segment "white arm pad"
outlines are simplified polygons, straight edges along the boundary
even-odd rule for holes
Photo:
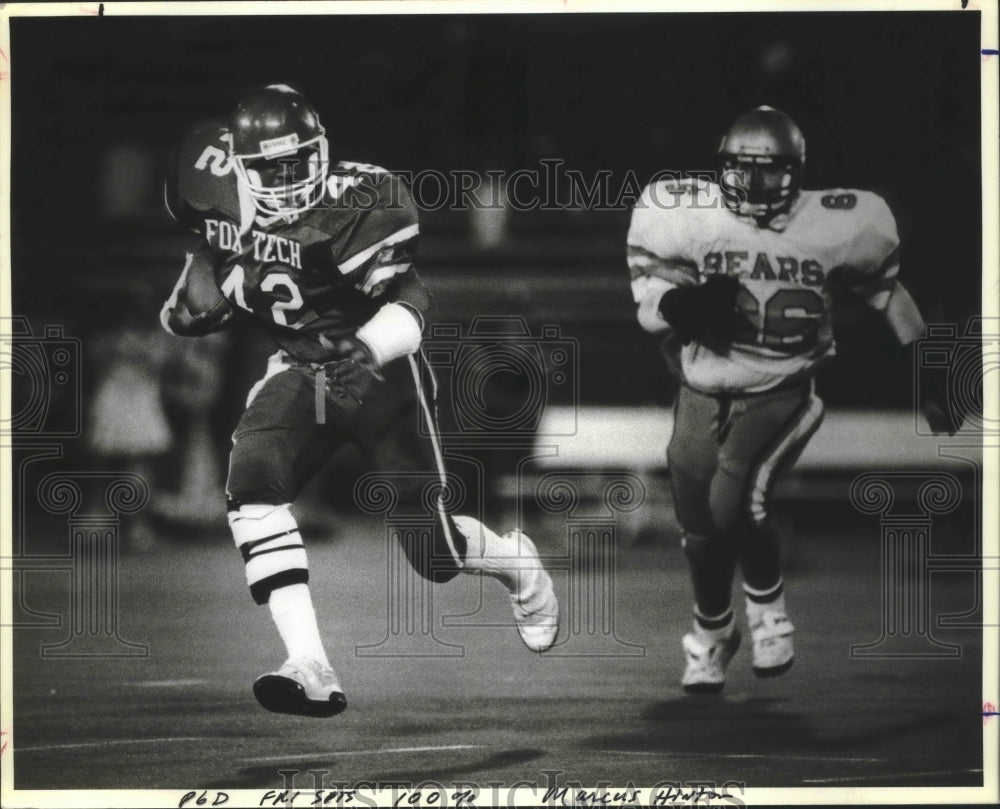
[[[357,331],[357,338],[366,344],[371,351],[376,364],[380,367],[395,359],[412,354],[419,348],[421,341],[421,326],[415,314],[407,307],[398,303],[388,303],[379,309],[372,318]]]

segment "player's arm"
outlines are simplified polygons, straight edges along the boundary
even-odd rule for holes
[[[419,348],[424,330],[431,318],[432,297],[415,270],[416,251],[419,235],[418,212],[408,190],[399,178],[386,173],[365,189],[374,202],[368,210],[363,211],[355,225],[348,255],[340,260],[340,270],[349,274],[357,288],[380,306],[371,319],[358,328],[356,336],[361,345],[356,347],[369,355],[368,359],[376,368],[413,353]]]
[[[903,284],[897,281],[884,310],[884,317],[890,329],[901,346],[909,346],[917,339],[926,333],[926,324],[913,298]]]
[[[912,354],[916,340],[926,334],[926,325],[917,305],[904,285],[897,281],[884,308],[883,313],[888,326],[906,352],[912,363]],[[921,410],[934,433],[953,435],[960,429],[964,417],[958,414],[950,401],[946,380],[932,373],[924,373],[919,375],[920,389],[919,394]]]
[[[737,279],[715,274],[702,281],[692,250],[693,211],[681,203],[687,196],[678,193],[684,189],[666,188],[663,182],[648,185],[633,211],[627,242],[627,258],[630,271],[632,292],[637,308],[637,320],[650,333],[672,332],[684,343],[699,340],[730,341],[735,324],[737,295],[740,287]],[[693,185],[689,192],[698,193]]]
[[[161,325],[168,333],[179,336],[202,336],[227,328],[235,313],[216,286],[211,254],[205,244],[187,254],[183,269],[170,295],[162,307],[160,314]]]
[[[909,357],[912,353],[914,342],[926,333],[926,324],[916,303],[904,285],[899,281],[900,259],[899,241],[895,220],[887,204],[877,194],[858,192],[857,214],[860,224],[853,250],[853,261],[841,269],[848,288],[861,297],[868,306],[881,314],[890,330]],[[960,428],[962,419],[956,416],[949,404],[947,391],[932,374],[923,374],[920,378],[920,407],[934,433],[954,434]],[[856,195],[852,192],[840,196],[850,198]]]
[[[672,211],[663,209],[659,203],[653,183],[645,188],[632,213],[627,239],[627,259],[631,280],[631,291],[637,308],[636,313],[638,322],[643,329],[654,334],[668,331],[672,328],[660,309],[660,304],[666,294],[680,288],[693,288],[700,280],[696,264],[683,254],[682,246],[676,243],[673,232]]]
[[[920,407],[933,433],[953,435],[958,431],[964,419],[950,403],[945,379],[931,373],[922,373],[920,377]],[[926,334],[926,325],[917,305],[908,291],[901,283],[897,282],[884,309],[884,315],[888,326],[911,359],[915,341]]]

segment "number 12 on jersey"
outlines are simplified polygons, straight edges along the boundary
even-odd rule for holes
[[[270,308],[270,314],[276,324],[294,329],[302,327],[303,322],[296,322],[298,315],[304,304],[304,299],[297,285],[287,272],[278,271],[269,273],[261,280],[260,291],[275,298]],[[254,309],[247,302],[244,288],[245,280],[245,269],[236,263],[220,287],[224,295],[246,311],[253,313]],[[278,298],[273,294],[280,290],[284,297]]]

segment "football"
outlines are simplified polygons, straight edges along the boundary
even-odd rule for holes
[[[213,266],[208,258],[200,253],[194,253],[187,270],[185,285],[185,300],[188,311],[192,316],[205,315],[220,316],[230,311],[231,306],[221,292],[215,278]]]

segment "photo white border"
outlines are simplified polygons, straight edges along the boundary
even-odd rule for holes
[[[16,56],[10,49],[10,19],[22,17],[110,16],[347,15],[540,13],[557,14],[668,12],[743,12],[960,11],[961,2],[872,2],[852,0],[810,2],[699,0],[622,0],[522,0],[513,3],[490,0],[345,0],[341,2],[67,3],[10,3],[0,10],[0,241],[0,318],[11,318],[10,164],[11,156],[11,80],[16,74]],[[884,788],[879,787],[750,789],[741,798],[750,806],[762,804],[883,804],[997,803],[1000,722],[984,722],[984,787]],[[981,92],[983,217],[982,316],[992,319],[1000,316],[1000,254],[998,247],[1000,168],[998,164],[999,55],[982,55]],[[13,766],[0,766],[0,805],[7,807],[174,807],[184,794],[183,790],[13,790]],[[984,568],[983,694],[999,705],[998,630],[1000,623],[1000,567]],[[13,641],[11,599],[13,576],[9,564],[0,569],[0,695],[0,730],[13,733],[12,693]],[[985,556],[1000,560],[1000,500],[987,494],[1000,491],[1000,456],[995,438],[984,445],[982,530]],[[11,448],[0,448],[0,559],[11,559],[12,525]],[[997,51],[997,4],[970,1],[966,10],[982,12],[981,50]],[[0,424],[11,422],[11,369],[0,367]],[[1000,421],[1000,390],[987,386],[983,393],[984,422]],[[265,790],[230,790],[226,807],[257,806]],[[525,791],[510,805],[533,805],[539,798]],[[2,738],[10,744],[0,765],[11,763],[12,734]]]

